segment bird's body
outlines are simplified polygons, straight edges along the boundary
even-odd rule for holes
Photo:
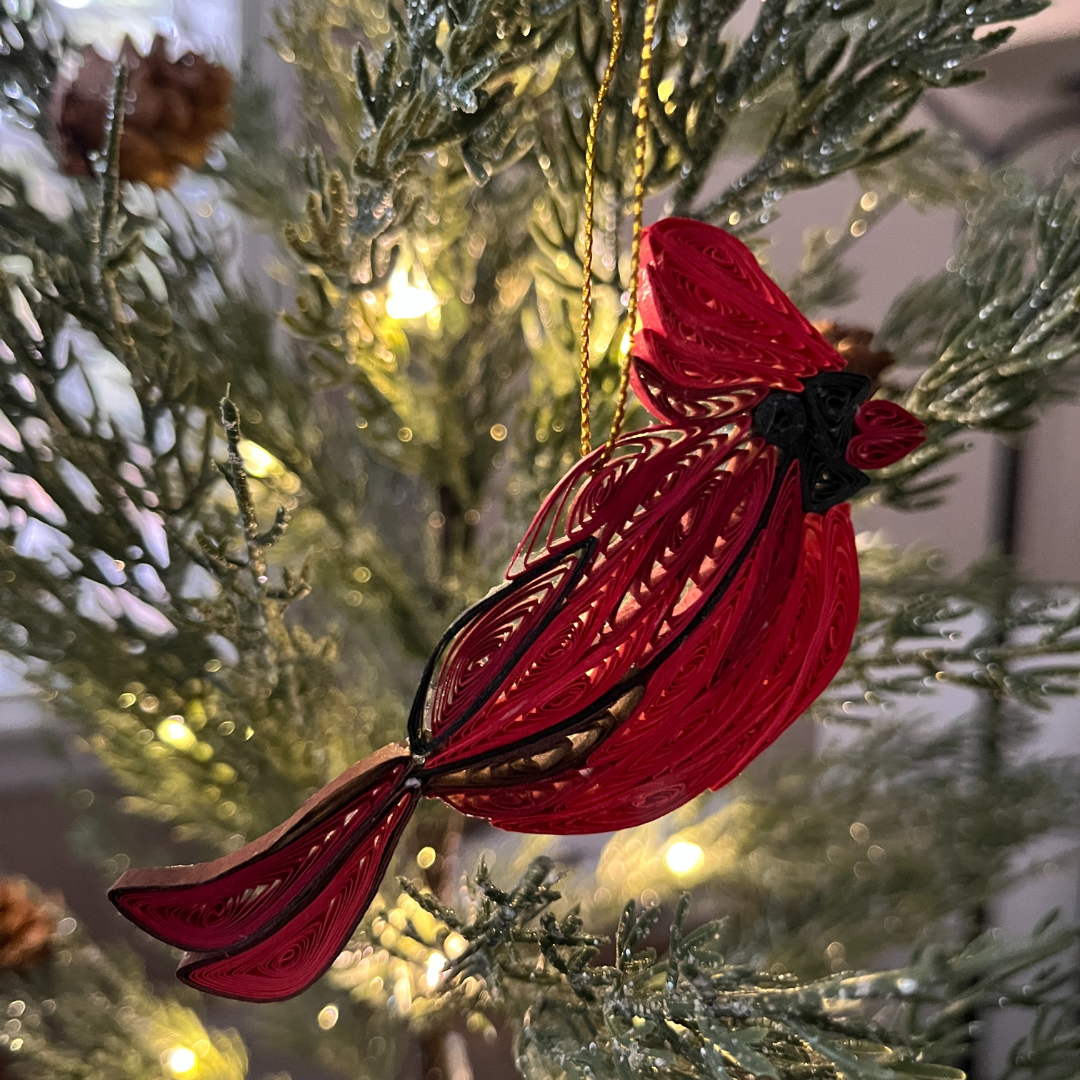
[[[451,625],[427,665],[409,719],[409,746],[389,747],[347,771],[278,829],[231,856],[202,866],[128,871],[111,893],[123,912],[154,935],[188,950],[180,975],[201,990],[255,1000],[276,1000],[304,989],[334,960],[376,890],[397,837],[420,796],[436,797],[507,830],[552,833],[596,832],[641,824],[728,782],[806,708],[840,669],[858,618],[858,570],[846,499],[868,481],[855,465],[877,466],[897,459],[921,440],[920,423],[886,401],[864,404],[870,380],[840,371],[844,362],[765,275],[739,241],[702,223],[668,219],[645,231],[642,330],[634,344],[634,388],[661,424],[628,435],[577,463],[546,499],[516,553],[505,582]]]
[[[518,554],[508,588],[453,636],[431,693],[417,699],[426,721],[414,740],[424,753],[427,788],[461,810],[513,831],[576,833],[631,827],[668,812],[706,789],[726,783],[820,693],[850,641],[857,598],[857,572],[846,505],[815,516],[803,514],[799,464],[753,433],[750,415],[678,428],[653,428],[620,441],[610,461],[584,461],[557,486]]]

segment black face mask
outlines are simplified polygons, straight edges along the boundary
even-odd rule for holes
[[[801,467],[803,512],[823,513],[833,506],[850,498],[869,483],[869,476],[845,461],[846,447],[852,435],[855,413],[870,394],[871,380],[865,376],[847,372],[826,372],[804,380],[804,392],[773,391],[753,412],[754,432],[781,450],[785,463],[798,459]]]

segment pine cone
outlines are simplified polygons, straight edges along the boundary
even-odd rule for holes
[[[232,77],[227,69],[190,52],[174,62],[166,57],[166,38],[157,35],[147,56],[142,57],[128,38],[121,51],[130,71],[120,152],[120,178],[142,182],[158,188],[170,188],[181,165],[197,168],[204,163],[211,138],[228,127]],[[67,176],[91,175],[90,154],[104,151],[107,114],[114,84],[114,64],[90,47],[83,52],[83,64],[74,80],[58,82],[49,105],[61,169]]]
[[[813,325],[847,362],[845,370],[870,377],[874,391],[878,388],[881,374],[896,361],[895,355],[886,350],[875,351],[870,347],[874,334],[869,329],[846,326],[825,319]]]
[[[49,957],[52,937],[56,930],[56,920],[53,906],[31,896],[26,882],[16,878],[0,878],[0,971],[20,971],[44,962]]]

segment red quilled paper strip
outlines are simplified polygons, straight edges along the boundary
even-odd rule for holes
[[[644,231],[641,330],[635,338],[631,385],[660,425],[629,434],[573,466],[537,512],[500,587],[454,621],[426,666],[409,719],[409,748],[390,747],[348,770],[278,829],[226,858],[202,866],[128,871],[111,893],[121,910],[150,933],[192,950],[180,967],[181,978],[207,992],[252,1000],[279,1000],[304,990],[332,962],[375,893],[396,841],[421,794],[436,797],[505,829],[573,834],[623,828],[649,821],[730,780],[800,715],[836,674],[849,648],[858,615],[858,570],[847,500],[869,481],[862,471],[891,465],[923,440],[923,425],[895,403],[868,400],[870,380],[841,370],[845,363],[733,237],[701,222],[667,219]]]

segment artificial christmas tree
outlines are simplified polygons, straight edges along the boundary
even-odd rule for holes
[[[44,214],[19,175],[0,176],[3,499],[0,580],[4,643],[125,793],[121,807],[169,826],[182,862],[228,855],[275,826],[344,769],[407,732],[407,702],[445,627],[496,582],[535,507],[576,458],[586,177],[594,172],[595,252],[586,386],[597,432],[620,411],[633,243],[624,217],[639,196],[663,193],[670,213],[729,229],[761,252],[785,194],[855,169],[864,184],[855,238],[902,197],[965,201],[965,230],[942,278],[899,298],[875,343],[898,359],[878,372],[881,415],[905,408],[926,426],[926,445],[875,474],[865,496],[907,507],[940,494],[942,466],[973,431],[1014,432],[1064,392],[1077,345],[1078,199],[1072,170],[1042,189],[1013,170],[987,176],[903,122],[925,88],[958,85],[1008,31],[984,29],[1038,10],[1037,2],[775,2],[754,5],[752,28],[725,30],[739,4],[661,5],[640,98],[645,7],[620,10],[623,45],[590,155],[588,130],[612,27],[594,5],[308,3],[284,10],[277,47],[299,72],[299,151],[284,151],[244,87],[217,180],[221,199],[263,216],[284,242],[275,272],[291,286],[283,326],[239,273],[229,231],[176,196],[122,180],[122,116],[132,72],[117,67],[95,174],[70,186],[68,213]],[[1024,761],[1030,709],[1076,685],[1074,593],[1029,586],[998,566],[949,578],[928,555],[869,546],[861,553],[864,599],[851,656],[814,711],[868,724],[863,740],[744,787],[722,808],[701,799],[660,822],[614,836],[599,861],[558,886],[582,914],[556,909],[552,866],[534,841],[517,846],[520,871],[478,872],[470,895],[458,892],[462,848],[488,843],[449,809],[423,804],[409,824],[370,912],[317,990],[275,1013],[274,1036],[338,1075],[390,1076],[415,1037],[423,1074],[463,1068],[458,1031],[515,1031],[518,1066],[531,1077],[679,1074],[720,1078],[956,1076],[988,1007],[1015,1001],[1038,1019],[1001,1073],[1055,1080],[1073,1067],[1078,1034],[1067,996],[1076,931],[1052,922],[1020,942],[993,937],[984,912],[1022,842],[1072,821],[1077,783],[1072,763]],[[12,1069],[63,1076],[53,1061],[124,1062],[130,1076],[230,1075],[244,1064],[233,1038],[208,1034],[88,944],[65,949],[60,921],[54,958],[33,977],[65,987],[68,999],[3,974],[8,1016],[42,1035],[4,1043]],[[34,8],[18,8],[3,59],[8,114],[49,138],[47,108],[63,46]],[[980,706],[941,731],[873,713],[875,703],[940,684],[970,687]],[[814,240],[789,293],[812,316],[847,284],[840,245]],[[740,152],[753,160],[722,192],[709,188],[719,157]],[[884,947],[916,947],[910,965],[883,962]],[[701,885],[694,908],[677,902],[681,879]],[[656,919],[673,926],[664,957],[656,959]],[[667,909],[625,907],[644,891]],[[627,397],[626,431],[646,421]],[[694,927],[694,911],[728,919]],[[132,848],[135,866],[159,861]]]

